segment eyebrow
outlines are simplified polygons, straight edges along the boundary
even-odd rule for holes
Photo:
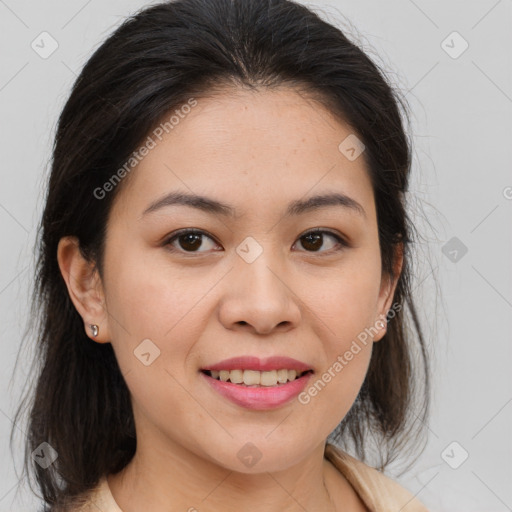
[[[237,218],[239,216],[234,207],[220,201],[200,195],[178,192],[172,192],[150,204],[144,211],[139,218],[140,219],[148,214],[165,207],[178,205],[191,207],[212,214],[227,217]],[[366,213],[362,205],[352,198],[342,193],[329,193],[315,196],[305,199],[294,200],[288,205],[285,216],[295,216],[327,207],[334,206],[340,206],[361,216],[366,218]]]

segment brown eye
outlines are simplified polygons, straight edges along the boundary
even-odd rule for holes
[[[173,234],[164,244],[172,252],[203,254],[219,246],[213,239],[202,230],[184,229]],[[336,234],[326,230],[317,229],[309,232],[301,236],[299,240],[304,249],[308,252],[328,253],[339,251],[348,246],[344,239]]]
[[[299,238],[303,247],[309,252],[330,252],[333,250],[340,249],[347,246],[344,240],[339,236],[329,231],[323,230],[315,230],[307,233]],[[334,239],[336,243],[332,244],[327,244],[327,249],[323,251],[320,251],[324,245],[326,236],[329,238]]]
[[[211,245],[216,246],[216,244],[211,237],[202,231],[196,230],[182,230],[167,240],[164,245],[170,247],[172,251],[177,251],[198,253],[200,254],[207,251],[200,251],[198,250],[206,245],[206,250],[208,250],[208,243],[204,244],[203,237],[209,240]]]

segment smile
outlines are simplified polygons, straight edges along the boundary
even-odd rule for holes
[[[204,372],[199,373],[206,381],[215,393],[228,401],[246,409],[259,410],[266,410],[278,408],[290,402],[300,394],[305,389],[312,374],[310,370],[291,381],[273,386],[234,384],[230,382],[216,379]]]

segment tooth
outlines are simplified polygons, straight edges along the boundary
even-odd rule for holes
[[[260,372],[258,371],[248,370],[244,370],[243,375],[243,381],[245,385],[259,385],[260,383]]]
[[[295,370],[288,370],[287,372],[288,376],[288,380],[292,381],[295,380],[295,379],[297,375],[297,371]]]
[[[277,381],[282,384],[286,383],[288,378],[288,370],[284,369],[279,369],[281,370],[277,370]]]
[[[265,371],[261,372],[260,384],[263,386],[275,386],[277,383],[277,373],[276,369],[271,371]]]
[[[235,384],[243,384],[250,386],[258,385],[270,387],[278,384],[284,384],[289,381],[293,381],[300,376],[300,372],[296,370],[281,369],[277,370],[258,372],[260,371],[250,370],[234,369],[236,370],[212,370],[210,371],[212,378],[218,379],[224,382],[230,381]]]
[[[244,380],[243,375],[243,371],[238,369],[236,370],[231,370],[229,374],[229,378],[231,382],[237,384],[241,384]]]

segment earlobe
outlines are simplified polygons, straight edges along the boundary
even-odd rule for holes
[[[377,333],[373,338],[373,342],[377,342],[381,340],[384,336],[386,334],[387,328],[387,319],[386,315],[382,315],[376,320],[375,324],[375,328],[379,330],[378,331]]]
[[[68,236],[60,239],[57,251],[57,258],[60,270],[67,287],[69,296],[77,311],[83,319],[86,333],[93,340],[100,343],[105,343],[110,341],[108,326],[108,315],[106,309],[104,295],[100,277],[92,262],[88,261],[81,253],[77,237]],[[95,330],[99,331],[94,337]],[[91,327],[92,324],[98,328]]]

